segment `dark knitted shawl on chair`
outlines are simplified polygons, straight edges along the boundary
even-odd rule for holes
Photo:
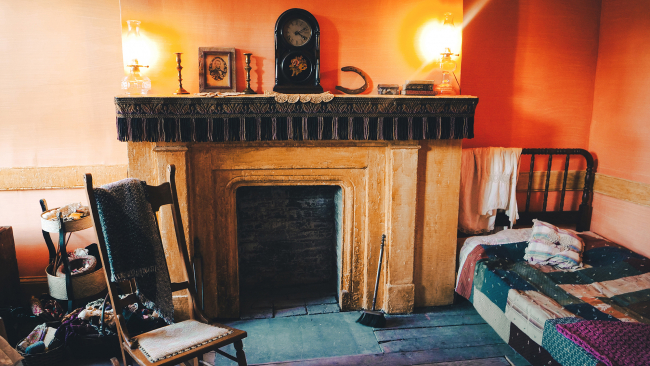
[[[145,307],[155,309],[169,323],[173,323],[173,306],[170,279],[160,234],[155,216],[146,195],[145,182],[135,179],[126,179],[108,184],[94,189],[101,227],[105,239],[108,255],[112,282],[135,279],[139,297]]]

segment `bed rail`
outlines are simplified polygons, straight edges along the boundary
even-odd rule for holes
[[[583,149],[541,148],[524,148],[521,155],[531,155],[528,186],[526,192],[526,201],[524,211],[519,211],[518,225],[531,225],[533,219],[537,219],[557,225],[575,224],[577,231],[586,231],[590,230],[591,211],[591,197],[593,189],[594,173],[594,161],[592,155],[587,151]],[[578,155],[583,156],[586,161],[586,165],[584,181],[584,185],[582,192],[581,202],[577,211],[565,211],[564,206],[567,184],[569,168],[569,163],[571,155]],[[549,192],[552,162],[554,156],[564,156],[565,158],[559,211],[547,211],[547,205]],[[530,211],[531,196],[533,191],[533,178],[535,159],[537,155],[544,155],[548,157],[543,197],[542,211]],[[500,212],[497,216],[496,221],[496,226],[505,226],[510,224],[508,218],[504,213]]]

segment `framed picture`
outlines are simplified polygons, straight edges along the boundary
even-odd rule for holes
[[[236,92],[236,75],[235,48],[199,47],[199,92]]]

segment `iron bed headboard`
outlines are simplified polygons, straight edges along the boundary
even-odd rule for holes
[[[576,231],[590,231],[591,211],[590,200],[593,189],[594,173],[594,161],[592,155],[587,151],[583,149],[539,148],[524,148],[521,155],[531,155],[528,185],[526,193],[526,202],[524,211],[519,211],[519,218],[516,225],[531,225],[533,219],[537,219],[548,222],[555,225],[568,224],[576,224]],[[577,211],[564,211],[564,204],[567,185],[570,157],[573,155],[579,155],[584,157],[586,161],[586,165],[584,181],[584,185],[582,192],[581,202]],[[559,211],[547,211],[547,206],[550,183],[551,169],[554,155],[566,155],[565,160]],[[536,155],[548,155],[548,160],[545,181],[542,211],[532,212],[530,210],[531,195],[533,190],[533,178],[535,159]],[[501,226],[509,225],[509,220],[505,213],[500,212],[497,216],[496,221],[496,225]]]

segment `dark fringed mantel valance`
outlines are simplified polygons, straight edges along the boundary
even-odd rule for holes
[[[474,113],[479,98],[467,96],[442,97],[369,95],[365,96],[337,96],[329,102],[279,103],[272,97],[254,95],[216,98],[192,96],[120,96],[115,98],[117,121],[118,140],[134,142],[217,142],[240,141],[327,140],[412,140],[473,138]]]

